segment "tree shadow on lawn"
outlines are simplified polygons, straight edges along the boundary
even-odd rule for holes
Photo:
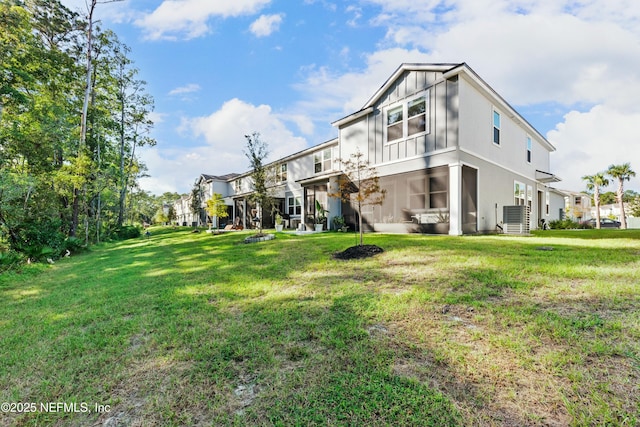
[[[41,285],[48,290],[29,298],[51,316],[83,308],[81,319],[60,320],[58,326],[68,341],[40,344],[41,357],[52,365],[35,369],[31,377],[43,394],[22,397],[64,400],[74,396],[111,402],[132,420],[186,423],[197,421],[231,424],[236,420],[313,424],[349,422],[349,417],[376,425],[390,420],[409,425],[414,414],[449,425],[461,424],[449,398],[468,420],[489,425],[533,425],[567,420],[567,408],[554,396],[535,401],[551,384],[571,388],[564,378],[557,382],[543,370],[538,377],[526,375],[537,370],[534,353],[521,358],[519,346],[498,350],[503,360],[519,360],[524,366],[487,363],[497,352],[491,340],[512,340],[511,334],[528,333],[524,343],[536,342],[525,323],[537,319],[538,301],[527,301],[528,293],[547,284],[540,280],[527,281],[519,267],[525,258],[535,258],[536,269],[553,271],[558,265],[578,270],[599,257],[597,250],[558,245],[552,254],[535,250],[538,243],[507,242],[497,247],[475,242],[471,245],[458,244],[457,239],[421,239],[407,251],[419,254],[413,259],[393,257],[393,242],[384,236],[370,238],[387,249],[386,258],[352,262],[331,261],[328,256],[347,242],[323,237],[287,238],[255,245],[236,244],[231,236],[199,236],[178,242],[169,234],[166,242],[121,245],[127,255],[79,259],[68,282]],[[104,373],[83,374],[76,383],[61,383],[49,368],[66,370],[74,377],[75,359],[106,351],[106,344],[112,348],[101,361]],[[93,325],[98,325],[90,335],[108,334],[109,342],[96,341],[79,354],[72,346]],[[16,304],[8,306],[14,322],[24,322],[24,330],[50,328],[20,314]],[[439,280],[424,259],[443,263],[453,256],[461,259],[447,266],[450,276]],[[620,266],[633,262],[628,249],[614,251],[607,261]],[[564,350],[570,343],[550,329],[534,330]],[[618,304],[614,296],[599,295],[584,306]],[[26,415],[25,420],[55,420],[57,415]],[[94,280],[79,284],[76,278],[102,271]],[[565,300],[542,308],[549,313],[564,306]],[[527,316],[509,318],[519,305]],[[14,390],[23,388],[13,379],[8,380]],[[518,374],[502,376],[505,366]],[[93,396],[86,396],[87,390],[104,390]],[[518,375],[532,383],[520,385]],[[464,260],[482,258],[471,266]]]

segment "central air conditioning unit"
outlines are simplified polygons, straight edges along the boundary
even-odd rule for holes
[[[505,234],[529,234],[530,230],[530,207],[523,205],[517,205],[513,206],[503,206],[503,218],[504,226],[503,230]]]

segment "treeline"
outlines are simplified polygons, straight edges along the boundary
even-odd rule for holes
[[[89,0],[86,17],[64,7],[58,0],[0,0],[0,261],[52,259],[95,242],[116,238],[126,232],[127,225],[144,220],[135,209],[142,199],[152,197],[137,188],[138,178],[145,174],[145,166],[135,154],[138,147],[156,144],[151,137],[153,100],[146,90],[146,83],[138,77],[139,71],[128,56],[131,50],[120,41],[115,33],[92,22],[93,13],[100,5],[97,0]]]

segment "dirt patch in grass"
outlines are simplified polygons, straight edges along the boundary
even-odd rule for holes
[[[358,245],[349,248],[341,252],[334,253],[333,256],[334,259],[348,260],[351,259],[360,259],[370,257],[383,252],[383,249],[378,246],[374,245]]]

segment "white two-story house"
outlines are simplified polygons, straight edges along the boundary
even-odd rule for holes
[[[356,212],[349,204],[329,195],[343,172],[339,159],[347,159],[357,151],[364,153],[370,165],[376,168],[382,188],[386,190],[386,197],[382,205],[367,208],[363,213],[363,222],[370,231],[440,233],[455,235],[500,230],[503,222],[503,206],[527,206],[530,230],[537,228],[541,220],[550,221],[559,217],[558,203],[561,196],[548,185],[559,180],[550,170],[550,154],[555,148],[466,64],[457,64],[402,64],[360,110],[332,123],[339,130],[337,138],[275,161],[268,166],[272,172],[272,194],[276,201],[276,210],[284,215],[290,229],[302,224],[311,225],[316,215],[316,200],[329,212],[327,226],[331,226],[331,218],[342,215],[352,228],[357,223]],[[252,191],[251,172],[225,177],[228,184],[226,198],[233,218],[249,228],[257,211],[248,198]],[[271,226],[273,219],[270,212],[264,212],[263,226]]]
[[[446,233],[454,235],[497,230],[502,222],[502,206],[523,205],[530,207],[530,228],[536,228],[540,219],[553,220],[557,215],[549,209],[553,195],[547,184],[560,180],[550,172],[549,156],[554,147],[468,66],[463,64],[402,64],[360,110],[334,123],[339,131],[340,157],[345,158],[358,149],[368,154],[368,161],[377,168],[381,186],[388,191],[384,203],[363,216],[370,229],[384,231]]]

